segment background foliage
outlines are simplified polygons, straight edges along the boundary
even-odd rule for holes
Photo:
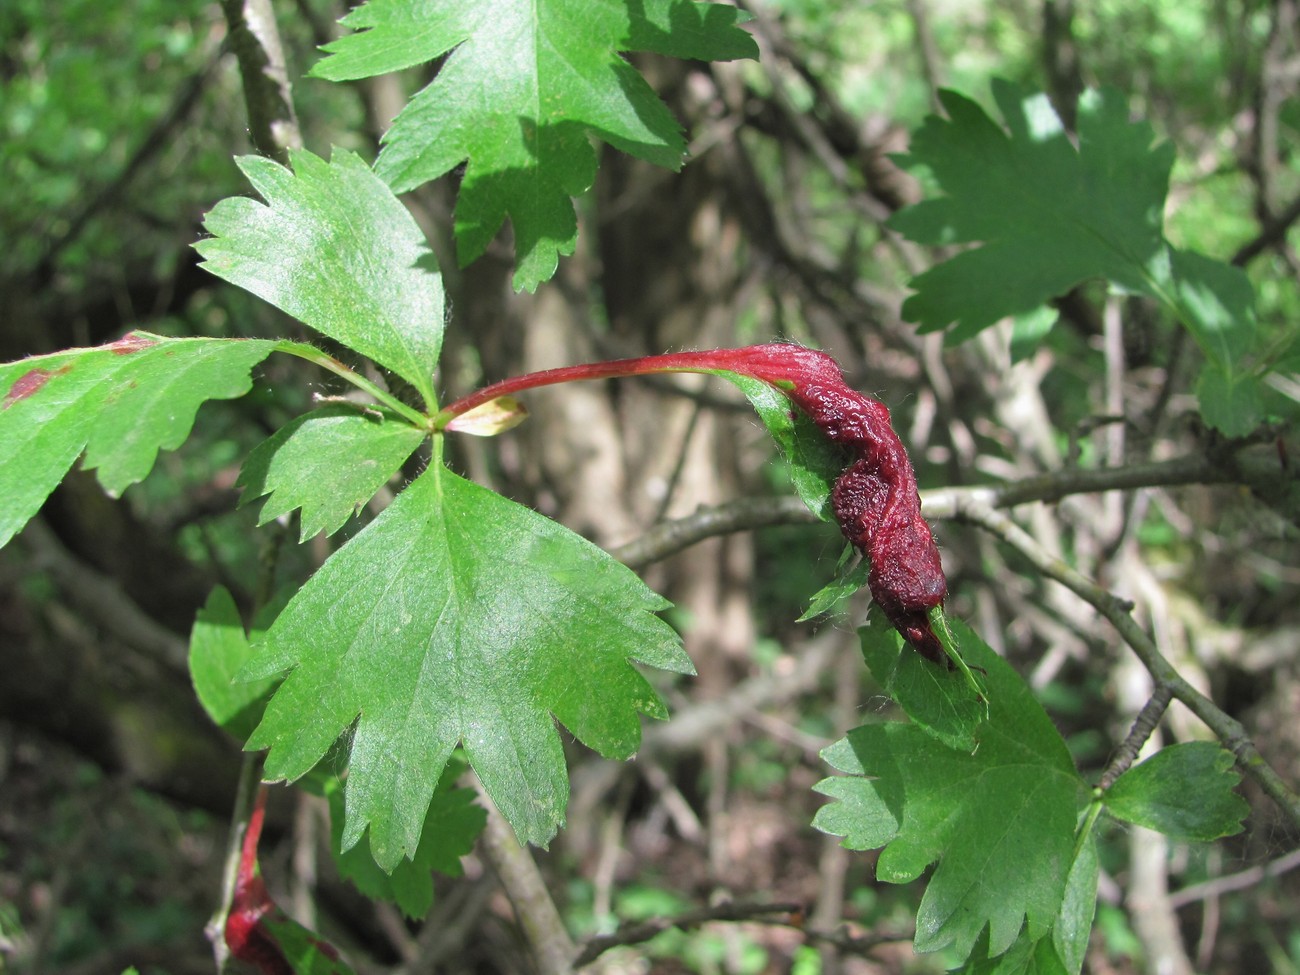
[[[1172,247],[1235,263],[1256,286],[1257,359],[1285,362],[1298,310],[1293,221],[1297,192],[1294,3],[1072,3],[754,3],[759,61],[706,64],[633,54],[632,61],[684,126],[692,161],[677,175],[607,150],[573,216],[578,232],[553,281],[515,293],[545,277],[486,216],[468,234],[481,259],[461,269],[452,236],[472,173],[428,183],[404,199],[436,250],[455,324],[440,351],[445,399],[507,374],[589,359],[792,337],[836,351],[855,384],[886,399],[928,489],[1027,478],[1047,472],[1135,468],[1174,456],[1231,473],[1196,383],[1213,356],[1157,302],[1083,285],[1052,311],[1026,308],[955,347],[904,318],[909,278],[954,256],[953,240],[894,233],[893,212],[948,187],[939,166],[904,172],[895,161],[946,85],[1001,119],[993,77],[1049,93],[1068,129],[1087,130],[1070,109],[1083,86],[1111,86],[1175,153],[1167,198],[1143,208]],[[255,508],[236,508],[239,461],[271,431],[339,388],[307,364],[276,356],[261,366],[254,395],[200,410],[192,440],[114,502],[87,476],[74,474],[0,558],[0,637],[7,673],[0,691],[0,955],[20,971],[211,970],[200,927],[210,909],[238,754],[200,713],[184,671],[185,635],[217,583],[245,610],[302,578],[356,529],[296,546],[297,525],[254,533]],[[884,705],[852,632],[862,605],[813,624],[793,623],[834,570],[840,540],[822,526],[790,525],[714,538],[644,573],[669,598],[699,678],[654,678],[675,719],[647,727],[637,763],[613,763],[566,743],[574,778],[567,829],[540,862],[577,939],[641,917],[677,915],[730,895],[809,905],[808,938],[786,925],[701,923],[604,956],[604,964],[668,971],[933,971],[945,961],[911,954],[916,890],[872,882],[874,862],[811,830],[823,748]],[[195,267],[200,217],[245,185],[230,156],[248,151],[242,95],[217,4],[44,5],[19,1],[0,10],[0,226],[3,360],[113,340],[134,325],[165,336],[279,338],[295,323]],[[1035,542],[1127,599],[1179,668],[1247,724],[1262,752],[1289,781],[1298,782],[1295,497],[1172,483],[1123,494],[1081,493],[1015,513]],[[652,526],[707,505],[790,493],[767,437],[729,389],[678,378],[534,393],[530,422],[502,439],[450,444],[456,468],[636,562],[635,541]],[[1300,966],[1292,827],[1247,783],[1252,812],[1245,834],[1214,847],[1111,826],[1100,835],[1099,927],[1085,949],[1091,971],[1288,971]],[[1087,780],[1094,781],[1149,692],[1149,678],[1095,613],[990,534],[950,522],[939,529],[956,610],[1030,679]],[[280,902],[374,969],[526,970],[508,906],[476,856],[460,880],[439,879],[423,923],[357,899],[324,853],[329,798],[303,795],[275,806],[263,864]],[[395,109],[433,80],[427,66],[345,87],[306,79],[343,9],[309,0],[279,10],[306,145],[339,144],[371,159]],[[1203,739],[1204,729],[1175,707],[1159,732],[1168,742]],[[1289,427],[1268,430],[1267,453],[1295,457]],[[1280,380],[1264,386],[1259,415],[1279,419]],[[392,497],[383,488],[364,524]]]

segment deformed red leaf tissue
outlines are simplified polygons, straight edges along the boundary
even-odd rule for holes
[[[526,389],[565,382],[662,372],[730,372],[759,379],[776,387],[804,412],[831,442],[843,447],[851,461],[832,486],[831,507],[844,535],[871,563],[867,587],[889,620],[918,652],[934,662],[946,662],[946,655],[929,622],[929,610],[942,605],[948,591],[939,553],[922,511],[914,472],[904,446],[892,428],[890,414],[883,402],[849,388],[836,361],[826,353],[789,343],[772,343],[735,349],[677,353],[570,366],[508,379],[486,387],[448,407],[442,414],[447,421],[493,399]]]

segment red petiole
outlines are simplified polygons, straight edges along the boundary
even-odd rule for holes
[[[903,445],[892,428],[889,411],[882,402],[849,388],[835,360],[825,353],[792,344],[772,343],[735,349],[677,353],[570,366],[523,375],[489,385],[445,408],[435,419],[436,429],[454,428],[455,418],[494,400],[533,388],[569,382],[669,372],[736,373],[768,382],[788,396],[830,440],[846,448],[853,460],[832,486],[831,505],[844,536],[870,561],[869,590],[888,618],[916,650],[932,661],[953,666],[931,624],[930,612],[943,604],[947,589],[939,554],[929,527],[921,515],[915,475]]]

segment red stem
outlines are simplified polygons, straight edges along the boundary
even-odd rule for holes
[[[793,352],[808,352],[801,347],[782,342],[736,349],[719,349],[636,357],[567,366],[529,373],[492,383],[450,404],[438,413],[439,427],[455,417],[497,398],[530,389],[576,381],[595,380],[671,372],[711,373],[726,371],[748,375],[774,383],[794,383],[799,372],[789,360]]]
[[[943,604],[947,590],[939,553],[928,526],[921,515],[915,476],[905,450],[892,428],[889,411],[881,402],[848,388],[836,361],[825,353],[791,344],[772,343],[750,347],[648,356],[557,368],[508,379],[483,388],[443,409],[435,421],[440,430],[456,417],[494,399],[524,390],[566,382],[678,371],[713,373],[726,371],[759,379],[778,387],[809,416],[827,439],[846,448],[853,459],[833,485],[830,503],[843,533],[870,561],[869,588],[886,615],[915,648],[935,663],[948,660],[928,618],[930,610]]]

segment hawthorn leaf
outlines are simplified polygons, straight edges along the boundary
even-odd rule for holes
[[[1254,375],[1234,373],[1214,363],[1205,363],[1196,385],[1198,403],[1202,417],[1207,424],[1229,437],[1243,437],[1255,430],[1263,419],[1264,397],[1260,382]]]
[[[795,622],[804,622],[831,611],[851,596],[868,585],[870,562],[865,557],[852,562],[851,557],[854,551],[850,545],[843,556],[835,578],[814,595],[807,610]]]
[[[0,546],[4,545],[34,514],[84,450],[84,467],[96,470],[99,483],[114,496],[149,474],[159,450],[176,449],[188,436],[199,406],[206,400],[236,398],[251,389],[250,369],[273,351],[272,341],[233,339],[169,338],[135,330],[116,342],[97,347],[74,349],[0,365],[0,495],[6,499],[0,514]]]
[[[1103,277],[1131,290],[1146,290],[1147,266],[1163,247],[1162,212],[1174,155],[1169,144],[1156,145],[1149,124],[1129,121],[1123,96],[1111,90],[1087,92],[1079,101],[1077,150],[1044,95],[1030,95],[1007,81],[994,81],[993,92],[1007,128],[995,124],[976,103],[951,90],[939,93],[948,118],[929,117],[914,135],[905,163],[927,165],[945,195],[898,211],[890,226],[919,243],[947,245],[980,242],[981,247],[965,250],[915,278],[902,312],[928,333],[956,324],[949,340],[962,341],[1004,317],[1028,313],[1086,280]]]
[[[871,625],[858,628],[862,651],[870,670],[885,692],[898,703],[914,724],[949,747],[963,752],[973,752],[979,744],[979,730],[988,717],[988,703],[974,692],[965,675],[958,670],[936,665],[922,657],[905,642],[901,634],[886,622],[877,607],[873,607]],[[960,648],[979,639],[962,622],[955,620],[949,623]]]
[[[1104,801],[1109,812],[1116,817],[1180,839],[1205,842],[1241,832],[1243,819],[1249,811],[1248,804],[1234,790],[1239,781],[1232,754],[1213,742],[1188,742],[1168,746],[1122,774],[1105,794]]]
[[[677,57],[711,60],[758,56],[754,40],[737,26],[743,16],[733,6],[684,0],[493,0],[370,0],[347,15],[341,23],[358,32],[324,46],[329,54],[311,73],[335,81],[364,78],[444,58],[433,81],[413,98],[386,134],[375,171],[400,193],[443,175],[467,160],[456,209],[455,232],[460,263],[466,265],[482,254],[507,216],[513,225],[517,258],[514,286],[531,290],[554,273],[560,255],[574,253],[576,221],[571,198],[588,190],[595,176],[593,137],[647,161],[677,170],[687,149],[679,124],[622,53],[647,50]]]
[[[1154,274],[1160,286],[1170,288],[1181,320],[1189,329],[1210,363],[1231,374],[1244,372],[1248,366],[1248,360],[1259,352],[1259,336],[1255,312],[1253,287],[1242,269],[1197,253],[1170,248],[1167,260],[1155,265]]]
[[[916,724],[894,722],[860,727],[822,753],[830,765],[857,778],[825,780],[817,790],[839,797],[843,810],[819,813],[814,825],[847,836],[853,845],[877,839],[884,847],[877,864],[877,879],[891,883],[910,882],[937,861],[917,914],[916,950],[933,951],[948,947],[965,958],[987,928],[989,958],[1001,955],[1017,942],[1022,928],[1032,942],[1051,931],[1062,905],[1071,863],[1076,818],[1088,792],[1061,738],[1029,689],[1010,666],[964,628],[961,637],[963,657],[987,674],[989,716],[978,729],[979,747],[973,752],[950,748]]]
[[[229,591],[218,585],[197,615],[191,633],[188,657],[191,679],[198,698],[211,719],[222,728],[242,740],[247,738],[259,722],[265,702],[278,681],[270,678],[249,682],[236,681],[236,676],[252,657],[253,651],[238,610]]]
[[[664,703],[631,661],[681,673],[694,672],[674,630],[654,613],[669,606],[633,573],[592,544],[556,523],[448,471],[437,460],[372,522],[325,562],[277,618],[242,677],[262,678],[290,671],[246,747],[269,750],[264,767],[270,779],[296,779],[307,772],[342,734],[351,730],[343,848],[353,847],[369,826],[372,857],[386,871],[415,854],[435,784],[458,742],[490,795],[523,840],[545,845],[563,820],[569,787],[556,719],[581,741],[608,757],[627,757],[641,740],[638,713],[666,717]]]
[[[444,293],[435,258],[413,217],[382,180],[354,153],[337,147],[328,162],[304,150],[290,150],[291,170],[260,156],[242,156],[236,162],[266,203],[243,197],[223,199],[207,214],[203,225],[213,236],[195,243],[206,270],[259,296],[323,334],[372,359],[410,383],[432,409],[435,403],[432,379],[440,352],[444,323]]]
[[[785,394],[768,382],[729,371],[718,371],[713,373],[731,382],[745,394],[761,420],[784,454],[795,490],[808,508],[822,521],[831,521],[830,496],[833,485],[848,464],[848,459],[843,449],[832,443],[806,414],[795,406]]]
[[[462,876],[461,858],[470,853],[486,822],[486,810],[474,803],[474,790],[453,786],[465,766],[453,758],[443,772],[425,818],[418,847],[411,859],[402,860],[391,873],[385,873],[374,861],[365,842],[344,850],[340,849],[345,818],[343,781],[332,775],[325,785],[331,815],[331,850],[340,873],[369,898],[391,901],[409,918],[418,919],[426,916],[433,902],[432,872],[436,871],[448,877]]]
[[[323,531],[329,536],[343,526],[398,470],[428,434],[385,411],[373,408],[363,411],[351,406],[330,405],[296,418],[249,453],[235,486],[245,489],[241,504],[269,494],[259,516],[259,525],[301,508],[300,539],[305,540]]]

